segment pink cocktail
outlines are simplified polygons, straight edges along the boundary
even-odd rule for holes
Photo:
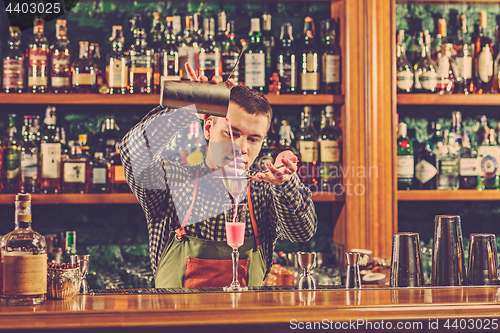
[[[238,280],[238,275],[239,247],[244,244],[244,239],[246,222],[247,210],[248,212],[247,204],[243,203],[237,203],[233,204],[225,204],[224,207],[225,223],[227,244],[233,249],[231,256],[232,256],[233,279],[230,285],[224,288],[224,291],[239,291],[248,290],[248,288],[241,286]]]
[[[245,223],[241,222],[226,222],[226,232],[227,244],[234,249],[238,249],[244,242],[245,227]]]

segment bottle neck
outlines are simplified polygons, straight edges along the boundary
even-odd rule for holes
[[[16,229],[31,229],[32,218],[31,211],[31,201],[16,201],[15,206],[15,225]]]

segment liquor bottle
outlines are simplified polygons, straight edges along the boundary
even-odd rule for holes
[[[26,83],[24,65],[25,58],[24,53],[20,48],[21,40],[21,32],[19,27],[11,26],[9,28],[10,34],[10,38],[8,42],[8,50],[3,59],[3,79],[2,88],[5,93],[21,93],[26,91]]]
[[[334,192],[341,182],[341,160],[342,138],[342,134],[335,125],[335,122],[333,116],[333,106],[327,104],[322,121],[326,125],[320,130],[318,139],[319,143],[321,184],[322,191]]]
[[[70,154],[61,160],[62,188],[62,193],[87,193],[90,180],[90,171],[88,158],[82,152],[80,144],[74,141],[69,141],[68,144],[70,147]]]
[[[17,134],[17,130],[15,124],[16,114],[9,114],[9,123],[5,139],[3,142],[3,156],[2,171],[3,187],[4,193],[19,193],[20,189],[21,179],[20,164],[21,166],[21,143]]]
[[[476,149],[472,147],[469,132],[464,130],[462,138],[462,148],[460,152],[460,161],[459,165],[460,169],[459,174],[459,189],[477,189],[478,174],[479,168],[478,164],[477,151]]]
[[[120,138],[118,134],[118,127],[116,124],[115,119],[113,115],[108,115],[105,119],[104,123],[102,124],[100,137],[99,138],[99,145],[98,150],[104,153],[104,159],[110,159],[112,154],[116,153],[117,149],[116,147],[118,142]]]
[[[104,157],[104,153],[97,150],[94,154],[94,158],[90,161],[89,165],[91,172],[91,178],[89,186],[89,193],[109,193],[109,176],[110,164]]]
[[[152,27],[150,31],[152,38],[151,43],[151,47],[153,54],[153,90],[155,94],[159,94],[161,89],[162,64],[163,50],[163,35],[165,28],[161,21],[161,12],[153,12],[153,18]]]
[[[291,94],[297,92],[297,56],[294,47],[294,43],[292,25],[289,23],[284,23],[281,27],[280,41],[277,51],[277,69],[281,84],[281,93],[286,94]]]
[[[39,151],[36,141],[36,135],[33,123],[33,117],[25,114],[24,119],[24,124],[22,130],[22,134],[23,138],[21,148],[21,172],[21,186],[20,193],[39,193],[39,186],[38,182],[39,178],[38,155]]]
[[[72,51],[69,45],[69,41],[67,38],[66,20],[58,19],[56,22],[56,39],[50,48],[51,52],[51,69],[50,73],[51,81],[51,93],[69,93],[71,90],[71,57]]]
[[[245,85],[261,92],[264,92],[267,80],[265,59],[266,59],[265,50],[261,40],[260,25],[260,18],[251,18],[250,42],[248,48],[244,56],[244,79]]]
[[[460,146],[453,135],[449,132],[442,137],[446,142],[443,141],[443,145],[438,145],[435,151],[437,161],[438,177],[438,190],[457,190],[459,187],[459,176]]]
[[[407,60],[405,52],[404,34],[404,30],[399,30],[397,38],[397,55],[396,53],[397,61],[396,69],[397,71],[396,77],[397,87],[397,93],[407,93],[412,92],[413,88],[414,80],[414,76],[413,69],[411,63]]]
[[[447,42],[446,21],[446,19],[441,18],[439,19],[438,20],[438,31],[436,37],[432,43],[431,46],[431,58],[437,63],[438,59],[438,55],[442,50],[442,45]]]
[[[56,108],[48,106],[46,111],[46,115],[44,121],[45,127],[41,136],[40,152],[41,154],[41,170],[40,189],[41,193],[60,193],[60,173],[61,151],[61,142],[56,130]]]
[[[138,93],[149,94],[153,93],[153,51],[147,46],[145,29],[143,28],[142,21],[142,16],[139,14],[135,14],[133,19],[131,20],[132,24],[132,30],[134,37],[134,44],[131,45],[129,51],[130,60],[129,67],[129,89],[130,93],[134,94]]]
[[[220,76],[222,74],[221,61],[221,52],[220,45],[217,44],[214,39],[215,31],[215,20],[212,18],[204,18],[203,22],[204,26],[204,41],[200,45],[199,50],[196,56],[196,69],[198,76],[206,76],[210,82],[212,77],[216,75]]]
[[[463,129],[462,124],[462,116],[460,111],[453,111],[452,114],[452,122],[449,130],[450,140],[457,143],[459,145],[463,144],[462,143],[462,133]]]
[[[478,159],[479,169],[477,189],[479,190],[490,189],[499,189],[500,187],[499,167],[500,159],[500,148],[497,144],[495,137],[495,129],[488,129],[484,136],[484,140],[478,148]]]
[[[129,193],[131,192],[126,180],[123,167],[121,160],[119,150],[111,155],[110,160],[110,175],[109,179],[110,187],[110,193]]]
[[[128,67],[126,55],[125,55],[123,50],[124,42],[122,26],[114,25],[112,29],[111,43],[112,49],[107,55],[106,68],[106,81],[108,85],[110,94],[127,94],[128,76]]]
[[[317,94],[320,87],[320,82],[319,53],[314,36],[314,23],[312,17],[306,17],[304,20],[304,38],[301,53],[300,83],[301,90],[303,94]]]
[[[321,31],[323,48],[322,57],[322,74],[321,91],[326,94],[341,94],[341,50],[337,45],[335,19],[322,20],[322,26]]]
[[[72,262],[71,257],[77,255],[76,242],[76,231],[66,231],[64,234],[64,241],[63,254],[61,258],[61,261],[65,263]]]
[[[487,11],[481,11],[479,15],[479,35],[475,41],[474,50],[474,59],[473,63],[474,67],[474,92],[480,94],[494,92],[492,83],[493,69],[493,51],[491,38],[485,36],[485,29],[487,26]]]
[[[165,32],[165,36],[166,44],[162,51],[161,62],[161,72],[160,89],[161,87],[161,82],[166,79],[171,80],[180,80],[179,71],[179,53],[177,45],[177,37],[173,31],[173,17],[167,17],[166,21],[167,25]]]
[[[437,189],[437,165],[436,156],[432,149],[429,142],[424,142],[421,147],[418,151],[415,156],[415,167],[414,174],[415,172],[414,187],[415,189],[426,190],[433,190]]]
[[[222,77],[224,81],[228,80],[230,77],[234,80],[237,85],[240,81],[240,73],[241,67],[237,61],[240,55],[241,51],[236,43],[235,38],[234,21],[229,21],[226,26],[226,38],[222,45],[222,52],[221,56],[222,60]]]
[[[26,54],[27,64],[28,62],[27,80],[28,84],[27,89],[29,93],[44,93],[48,92],[48,86],[49,82],[48,79],[50,62],[49,64],[49,47],[47,39],[44,33],[44,20],[40,18],[35,18],[34,23],[34,34],[29,43]]]
[[[185,27],[182,38],[178,44],[179,60],[179,72],[182,80],[189,80],[189,76],[185,69],[185,63],[188,62],[192,65],[195,65],[196,56],[194,43],[198,43],[194,35],[194,24],[192,15],[187,15],[185,18]],[[192,57],[194,52],[194,58]]]
[[[453,70],[455,74],[455,92],[460,93],[468,94],[473,91],[472,82],[472,67],[473,47],[466,38],[467,28],[467,21],[465,15],[461,15],[459,19],[459,28],[457,31],[457,40],[454,46],[456,55]]]
[[[89,41],[79,41],[80,48],[79,53],[79,57],[73,62],[71,70],[72,72],[72,84],[73,92],[80,93],[97,93],[98,89],[97,80],[97,69],[95,64],[89,57]]]
[[[482,115],[477,117],[477,121],[475,125],[473,126],[474,134],[474,144],[477,148],[478,147],[482,144],[485,138],[485,134],[488,134],[490,128],[488,124],[487,117],[484,115]]]
[[[441,36],[441,43],[438,47],[436,54],[436,59],[437,67],[436,71],[438,76],[437,89],[438,94],[451,94],[454,90],[454,86],[455,80],[453,72],[453,67],[452,65],[454,62],[453,56],[454,52],[453,45],[447,37],[446,23],[446,19],[439,19],[438,22],[439,35]]]
[[[318,135],[312,124],[312,110],[310,106],[305,106],[303,111],[301,114],[301,122],[299,136],[298,134],[297,147],[300,155],[297,173],[302,182],[312,190],[319,190],[319,184],[320,178],[318,174]]]
[[[413,68],[420,61],[421,57],[423,41],[423,32],[415,32],[413,35],[409,44],[408,49],[406,53],[408,61],[411,63]]]
[[[275,67],[274,58],[275,60],[274,53],[274,48],[275,44],[274,37],[272,33],[272,14],[265,12],[262,16],[262,44],[263,42],[266,58],[266,72],[269,77],[273,72]]]
[[[424,44],[422,45],[422,49],[421,58],[414,68],[415,81],[414,88],[415,92],[429,93],[436,92],[437,85],[438,81],[438,76],[436,70],[436,63],[431,59],[430,50],[430,37],[429,32],[427,29],[424,33]]]
[[[407,124],[403,123],[399,123],[398,127],[397,150],[397,174],[398,190],[409,190],[413,188],[414,168],[414,155],[413,146],[411,140],[407,136]]]
[[[15,200],[15,229],[7,234],[3,237],[0,244],[3,268],[2,296],[2,304],[7,305],[34,305],[43,303],[46,299],[47,287],[47,251],[45,238],[37,232],[32,229],[31,194],[17,194]]]
[[[99,43],[90,43],[89,50],[89,59],[94,62],[94,67],[96,71],[96,80],[97,84],[98,92],[104,94],[109,94],[109,89],[105,81],[105,66],[101,56]]]

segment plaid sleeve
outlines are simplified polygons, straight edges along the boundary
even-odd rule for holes
[[[289,181],[282,185],[272,185],[271,190],[273,194],[273,201],[276,213],[277,221],[277,237],[288,240],[292,242],[303,242],[307,241],[316,233],[317,227],[317,218],[311,192],[299,179],[295,173]]]

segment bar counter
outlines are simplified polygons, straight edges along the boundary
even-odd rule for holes
[[[366,332],[400,331],[417,332],[489,332],[500,331],[500,292],[498,287],[465,287],[427,288],[389,288],[352,290],[338,289],[325,289],[313,291],[286,290],[280,291],[253,291],[241,293],[208,292],[196,293],[145,293],[86,295],[79,295],[72,299],[60,300],[48,300],[43,304],[35,306],[0,306],[0,330],[14,332],[189,332],[200,331],[205,332],[288,332],[301,329],[314,330],[344,330]]]

